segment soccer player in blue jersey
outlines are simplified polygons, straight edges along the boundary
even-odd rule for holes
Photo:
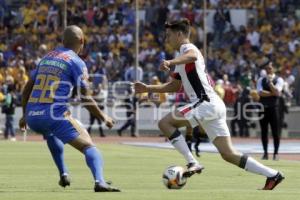
[[[60,175],[60,179],[59,184],[63,187],[70,185],[70,181],[68,177],[68,172],[64,162],[64,144],[68,143],[85,155],[86,162],[92,173],[95,180],[94,192],[119,192],[120,190],[111,186],[105,182],[103,175],[103,162],[100,153],[93,143],[88,133],[77,120],[72,117],[67,104],[73,88],[76,87],[80,92],[81,98],[84,105],[93,115],[104,122],[108,128],[112,128],[114,121],[99,109],[96,103],[91,96],[88,86],[88,75],[86,66],[84,62],[77,54],[82,50],[84,43],[84,35],[81,29],[76,26],[69,26],[64,30],[63,41],[63,47],[60,47],[48,53],[40,62],[36,71],[26,85],[24,89],[22,98],[23,116],[20,120],[19,124],[21,129],[25,129],[27,123],[32,130],[44,135],[53,158],[58,168]]]

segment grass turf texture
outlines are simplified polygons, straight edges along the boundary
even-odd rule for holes
[[[105,176],[107,180],[113,181],[113,185],[122,188],[122,193],[93,193],[93,181],[89,170],[85,164],[83,155],[67,145],[65,155],[72,181],[71,186],[65,189],[58,186],[58,173],[45,143],[39,142],[17,142],[13,143],[0,141],[0,200],[31,200],[36,199],[47,200],[92,199],[121,200],[154,200],[158,199],[169,200],[195,199],[232,200],[259,200],[263,199],[282,200],[294,200],[299,198],[300,192],[299,188],[300,184],[300,162],[290,161],[277,161],[279,162],[267,161],[264,163],[285,173],[286,179],[273,191],[265,191],[257,190],[265,184],[265,178],[261,176],[248,173],[238,168],[223,161],[218,154],[203,153],[200,160],[206,167],[204,171],[201,175],[195,175],[188,181],[186,186],[180,190],[168,190],[162,183],[162,173],[167,166],[175,164],[183,166],[185,162],[175,150],[169,150],[135,147],[112,144],[104,144],[98,145],[102,153],[105,160]]]

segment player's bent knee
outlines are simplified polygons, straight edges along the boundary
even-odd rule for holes
[[[96,146],[93,143],[93,142],[85,140],[85,139],[79,137],[74,140],[68,143],[72,146],[78,150],[83,153],[86,148],[93,146]]]
[[[98,148],[94,145],[88,145],[84,147],[83,147],[82,151],[84,154],[85,150],[86,150],[92,147]]]
[[[160,130],[164,135],[165,137],[169,137],[172,131],[170,133],[170,128],[171,126],[168,122],[167,120],[163,119],[162,119],[158,122],[158,126]]]
[[[94,147],[96,145],[92,144],[85,144],[81,146],[80,146],[78,150],[83,153],[84,153],[85,150],[91,147]]]

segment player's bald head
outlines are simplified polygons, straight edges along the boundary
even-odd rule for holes
[[[84,37],[84,35],[82,31],[78,26],[73,25],[66,27],[66,29],[64,30],[63,39],[63,43],[66,48],[69,48],[75,50],[80,47],[83,43]]]

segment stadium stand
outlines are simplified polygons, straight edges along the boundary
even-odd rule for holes
[[[225,1],[217,0],[209,0],[208,9],[217,11],[213,17],[213,31],[207,32],[208,53],[207,58],[207,68],[213,80],[222,80],[225,91],[224,100],[227,105],[232,106],[243,88],[249,87],[255,89],[256,81],[259,77],[261,72],[260,67],[267,59],[272,59],[278,74],[286,80],[287,85],[286,90],[288,98],[293,104],[300,105],[300,82],[299,78],[300,62],[300,47],[299,37],[300,25],[298,8],[300,3],[294,0],[238,1],[229,0]],[[17,1],[13,0],[0,0],[0,98],[5,92],[7,75],[13,76],[17,94],[20,98],[22,86],[45,52],[61,42],[62,22],[62,1],[56,0],[49,1],[43,0],[34,1],[30,0]],[[109,0],[91,1],[68,0],[68,24],[77,24],[83,29],[87,36],[85,49],[81,56],[84,58],[90,71],[100,66],[104,67],[107,78],[110,83],[125,80],[126,71],[134,65],[135,30],[135,18],[134,1]],[[162,82],[168,79],[168,74],[163,73],[158,70],[158,65],[161,60],[173,57],[171,48],[163,44],[163,26],[166,19],[178,17],[187,17],[195,27],[191,32],[191,37],[193,41],[199,48],[203,50],[203,16],[198,13],[203,7],[203,1],[194,1],[174,0],[166,1],[153,0],[149,1],[140,1],[140,9],[144,15],[141,21],[139,37],[140,43],[139,63],[143,71],[143,80],[150,83],[152,77],[157,76]],[[253,11],[258,15],[249,15],[247,26],[234,27],[232,23],[229,11],[233,9],[245,9]]]

